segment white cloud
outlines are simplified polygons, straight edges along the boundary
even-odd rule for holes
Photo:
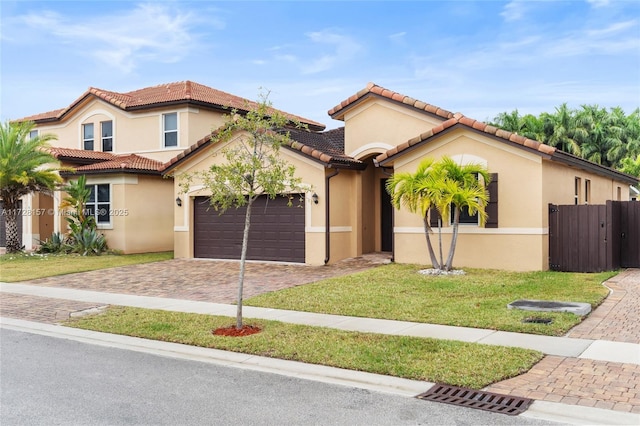
[[[528,8],[528,7],[523,1],[515,0],[510,2],[505,5],[503,10],[500,14],[506,22],[511,22],[520,20],[525,14]]]
[[[98,61],[119,69],[125,73],[130,73],[138,67],[139,63],[144,61],[170,63],[178,61],[187,55],[195,46],[197,37],[191,30],[196,23],[202,22],[202,18],[192,13],[172,9],[165,4],[139,4],[133,9],[122,12],[85,18],[79,23],[71,17],[48,11],[28,14],[22,17],[23,22],[33,30],[46,32],[63,43],[74,47],[79,53],[93,57]],[[224,22],[214,19],[207,22],[213,28],[224,28]]]
[[[317,45],[327,45],[332,49],[330,53],[326,53],[321,55],[307,64],[302,64],[301,69],[303,74],[314,74],[329,70],[342,63],[351,60],[353,56],[361,50],[361,46],[354,40],[351,37],[340,34],[334,30],[328,29],[324,30],[305,34],[310,41]]]
[[[587,3],[591,4],[594,8],[599,8],[608,6],[610,4],[610,0],[587,0]]]

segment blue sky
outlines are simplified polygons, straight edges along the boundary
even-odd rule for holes
[[[327,124],[327,129],[343,125],[327,116],[328,110],[372,82],[420,100],[481,120],[490,120],[500,113],[517,109],[523,114],[549,112],[564,102],[574,109],[585,103],[608,107],[620,106],[628,113],[640,106],[640,2],[619,0],[556,1],[280,1],[150,1],[1,1],[1,36],[0,119],[14,119],[67,106],[90,87],[122,92],[174,81],[190,80],[254,100],[262,88],[269,91],[274,107]]]

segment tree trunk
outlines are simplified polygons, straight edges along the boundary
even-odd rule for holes
[[[441,268],[444,265],[443,254],[442,231],[442,219],[438,219],[439,243],[439,248],[440,264]]]
[[[446,271],[450,271],[452,268],[452,263],[456,246],[458,234],[459,221],[460,213],[460,208],[455,205],[454,212],[454,218],[452,239],[448,257],[447,262],[445,268]]]
[[[3,204],[5,220],[6,244],[6,253],[14,253],[22,251],[22,246],[18,229],[17,221],[20,216],[18,214],[18,201],[13,199],[5,199]]]
[[[245,217],[245,221],[241,254],[238,290],[237,305],[236,328],[241,329],[243,325],[242,314],[243,292],[244,277],[245,273],[246,258],[250,225],[251,211],[252,201],[251,197],[248,201]]]
[[[441,267],[437,259],[431,243],[429,234],[431,230],[429,223],[428,217],[426,215],[423,219],[425,233],[428,250],[432,264],[434,269],[440,269]]]

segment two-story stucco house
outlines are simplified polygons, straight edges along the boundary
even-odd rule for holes
[[[253,215],[248,259],[293,262],[318,265],[373,252],[393,252],[395,262],[425,264],[429,263],[421,217],[404,210],[394,211],[384,183],[394,172],[414,172],[423,157],[439,158],[446,155],[462,163],[469,162],[483,163],[494,176],[490,190],[489,221],[481,227],[475,217],[467,217],[461,227],[454,265],[459,266],[520,270],[545,270],[549,268],[548,204],[601,204],[608,200],[628,200],[629,185],[638,183],[635,178],[576,157],[543,144],[369,83],[366,87],[328,111],[330,118],[345,122],[341,128],[325,131],[322,124],[292,116],[307,124],[310,131],[289,129],[293,143],[280,151],[281,156],[296,167],[296,173],[309,188],[300,207],[286,207],[286,199],[259,200]],[[224,157],[216,154],[226,146],[211,144],[210,133],[222,124],[224,107],[245,108],[243,99],[187,81],[122,94],[91,89],[66,109],[33,117],[41,131],[59,135],[54,152],[65,164],[76,166],[76,174],[85,173],[97,192],[96,208],[108,203],[110,214],[99,221],[112,246],[128,252],[172,250],[177,258],[239,259],[244,210],[231,209],[221,216],[208,207],[206,188],[195,180],[186,191],[180,184],[180,175],[204,170]],[[39,196],[30,203],[56,207],[57,200]],[[42,235],[42,221],[31,220],[30,236]],[[446,245],[453,231],[447,217],[443,229]],[[58,229],[59,219],[54,217],[53,229]]]
[[[223,116],[232,110],[246,111],[253,103],[240,97],[189,81],[154,86],[124,93],[91,88],[66,108],[23,118],[36,122],[36,132],[55,134],[58,139],[52,142],[52,152],[64,166],[71,167],[73,171],[64,171],[60,174],[69,181],[86,174],[88,185],[94,190],[88,209],[95,213],[99,230],[105,234],[110,248],[129,253],[172,250],[174,245],[174,209],[176,205],[173,180],[161,174],[165,163],[176,156],[224,122]],[[22,205],[24,213],[21,224],[24,246],[28,249],[34,248],[39,240],[44,240],[54,232],[65,229],[66,223],[58,208],[63,194],[56,192],[53,197],[42,194],[24,198]],[[297,117],[315,131],[325,129],[320,123]]]

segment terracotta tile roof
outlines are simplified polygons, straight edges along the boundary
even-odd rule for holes
[[[333,167],[362,168],[367,166],[360,161],[344,155],[344,127],[323,132],[315,132],[298,129],[282,129],[281,132],[289,132],[292,143],[287,148],[297,151],[303,154]],[[200,151],[211,144],[211,138],[216,132],[206,136],[164,164],[163,173],[168,174],[176,165]]]
[[[388,99],[414,108],[418,110],[433,114],[444,119],[449,119],[453,117],[453,113],[430,104],[423,102],[402,94],[389,90],[374,83],[369,82],[366,87],[334,107],[327,112],[333,119],[342,119],[347,109],[356,104],[367,97],[376,96]]]
[[[67,174],[75,174],[117,172],[144,173],[158,174],[164,165],[162,162],[144,157],[134,154],[117,155],[107,161],[103,161],[77,167],[73,171]]]
[[[109,160],[115,158],[115,154],[108,152],[95,151],[75,149],[55,147],[48,149],[55,158],[63,160],[77,160],[83,162],[91,162],[91,163]]]
[[[552,155],[556,152],[556,148],[544,144],[511,132],[506,131],[476,120],[467,117],[459,113],[455,113],[453,117],[417,136],[403,143],[398,145],[385,153],[381,154],[376,157],[376,161],[382,164],[398,154],[416,145],[423,143],[450,128],[457,126],[461,126],[497,137],[507,142],[513,143],[547,155]]]
[[[23,118],[16,121],[33,121],[40,122],[58,120],[89,96],[94,96],[123,110],[137,110],[151,108],[169,104],[182,103],[193,103],[218,109],[229,109],[233,108],[243,111],[253,108],[258,104],[254,102],[192,81],[181,81],[154,86],[122,93],[91,87],[67,108],[60,109]],[[299,116],[281,111],[286,117],[303,122],[315,130],[323,130],[326,125]]]
[[[344,127],[339,128],[323,132],[310,132],[299,129],[288,130],[293,143],[288,147],[328,164],[340,164],[349,165],[357,168],[365,165],[360,161],[348,156],[344,152]]]

